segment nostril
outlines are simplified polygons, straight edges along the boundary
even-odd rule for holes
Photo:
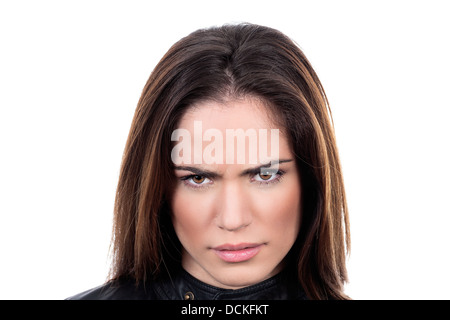
[[[234,227],[218,226],[220,229],[232,232],[237,231],[238,231],[243,228],[247,227],[250,223],[246,223],[248,224],[244,224],[236,227]]]

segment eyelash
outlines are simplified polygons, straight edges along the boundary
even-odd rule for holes
[[[202,178],[209,179],[212,181],[209,177],[200,175],[198,174],[192,174],[180,178],[180,179],[187,187],[195,189],[205,189],[210,187],[210,183],[204,184],[206,185],[198,184],[197,184],[193,182],[188,182],[192,179],[197,176]],[[258,181],[254,180],[255,175],[256,177],[260,173],[254,174],[253,173],[249,176],[252,178],[252,183],[257,183],[259,187],[260,186],[263,187],[271,185],[278,183],[282,180],[283,176],[286,173],[282,170],[278,170],[275,174],[276,176],[277,177],[272,180],[268,181]]]

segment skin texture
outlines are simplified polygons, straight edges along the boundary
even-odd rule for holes
[[[271,277],[280,272],[283,267],[283,260],[294,243],[300,227],[301,189],[299,174],[288,141],[281,130],[272,119],[266,106],[256,99],[245,98],[229,100],[225,102],[205,101],[192,106],[181,119],[178,128],[187,129],[194,136],[194,121],[202,121],[203,132],[211,128],[217,129],[222,133],[225,142],[226,129],[263,129],[280,129],[279,146],[279,159],[269,159],[283,161],[275,171],[267,172],[259,171],[247,172],[268,162],[258,156],[257,164],[250,163],[248,155],[248,140],[246,144],[246,163],[235,163],[209,164],[180,163],[174,173],[177,179],[171,203],[174,229],[183,247],[182,258],[182,265],[185,270],[198,279],[211,285],[223,288],[236,289],[255,284]],[[259,245],[257,254],[248,260],[237,262],[224,261],[214,248],[227,244],[236,245],[242,243],[250,243]],[[210,142],[204,142],[202,148],[203,152]],[[212,173],[210,177],[200,174],[205,172]],[[194,153],[194,138],[190,150]],[[271,140],[267,139],[269,151],[271,146]]]

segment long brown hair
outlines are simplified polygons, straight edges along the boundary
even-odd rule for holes
[[[169,201],[173,171],[170,155],[171,145],[170,137],[180,118],[189,106],[203,99],[220,99],[225,96],[254,96],[266,101],[281,120],[291,144],[301,176],[302,192],[302,210],[301,225],[294,254],[297,266],[299,283],[311,299],[347,299],[342,289],[347,280],[346,259],[350,243],[349,223],[344,186],[329,106],[325,93],[317,75],[303,53],[295,43],[282,33],[271,28],[250,24],[239,24],[197,30],[173,45],[157,65],[146,83],[136,109],[123,156],[115,202],[112,247],[113,261],[110,274],[111,280],[129,276],[139,281],[160,278],[181,263],[180,246],[171,226]]]

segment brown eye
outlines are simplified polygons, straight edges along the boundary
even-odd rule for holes
[[[281,178],[284,174],[284,171],[278,170],[279,171],[271,170],[266,170],[259,172],[254,175],[251,180],[254,182],[259,183],[259,185],[268,185],[274,183],[279,182]]]
[[[261,174],[260,172],[259,177],[263,180],[269,180],[272,176],[272,174]]]
[[[196,176],[192,176],[192,181],[197,184],[200,184],[204,182],[205,181],[205,177],[198,175],[194,175]]]

